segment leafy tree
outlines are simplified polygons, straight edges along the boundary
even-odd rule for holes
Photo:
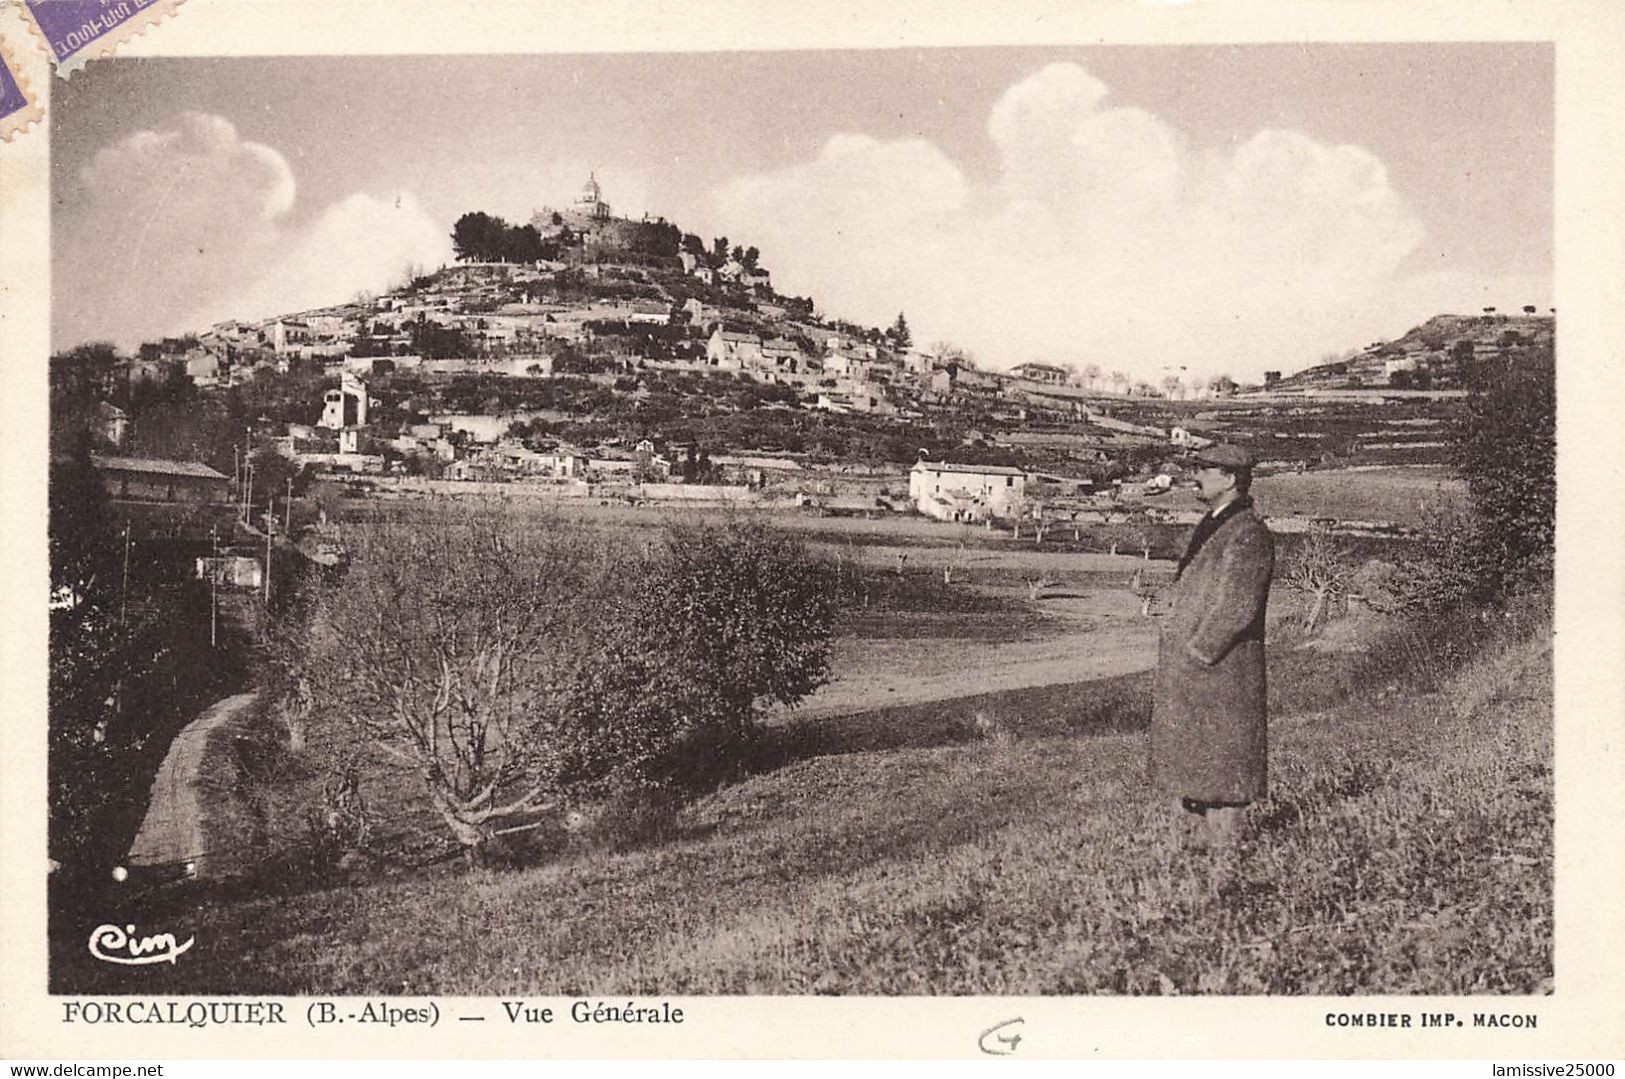
[[[713,239],[712,250],[710,262],[713,268],[721,267],[727,260],[729,249],[729,241],[727,236],[718,236]]]
[[[462,261],[493,261],[499,258],[508,226],[504,219],[481,212],[473,212],[462,215],[455,223],[451,235],[455,256]]]
[[[478,349],[462,328],[445,326],[424,320],[408,324],[414,351],[430,359],[465,357],[475,355]]]
[[[102,880],[114,861],[125,854],[130,836],[123,823],[139,813],[155,761],[145,750],[158,732],[187,718],[236,674],[232,650],[210,648],[207,590],[189,581],[165,580],[163,563],[155,563],[138,542],[132,552],[82,439],[74,449],[52,457],[49,481],[48,547],[50,563],[48,758],[49,854],[63,866],[64,887],[52,903],[92,894],[83,882]]]
[[[263,445],[252,453],[250,459],[253,466],[252,479],[252,498],[254,505],[262,507],[287,498],[291,489],[294,498],[303,495],[309,485],[310,477],[297,465],[268,445]]]
[[[1552,348],[1544,344],[1515,350],[1477,364],[1470,372],[1465,413],[1453,436],[1452,461],[1467,483],[1473,523],[1471,547],[1476,554],[1480,597],[1494,599],[1550,579],[1554,556],[1556,487],[1555,474],[1555,366]]]
[[[758,268],[760,255],[759,249],[754,246],[749,246],[744,249],[740,256],[740,260],[745,269],[750,270],[754,270]]]
[[[502,239],[502,254],[508,261],[519,262],[536,262],[544,257],[543,242],[539,232],[533,225],[528,224],[506,230]]]
[[[681,251],[682,233],[676,226],[661,218],[654,222],[641,226],[632,245],[632,250],[637,253],[662,258],[673,258]]]
[[[896,349],[906,349],[912,345],[912,335],[904,314],[900,312],[896,320],[887,332],[887,336]]]
[[[61,408],[86,405],[100,400],[117,398],[125,381],[121,378],[123,362],[112,345],[103,341],[79,346],[51,357],[49,372],[50,389],[53,408]]]
[[[159,400],[132,416],[130,443],[132,452],[138,455],[183,461],[200,462],[229,475],[233,464],[233,446],[242,444],[249,418],[241,410],[240,399],[233,395],[194,399],[170,397]]]

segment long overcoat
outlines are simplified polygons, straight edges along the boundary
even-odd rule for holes
[[[1217,526],[1187,559],[1176,578],[1168,601],[1161,605],[1159,660],[1150,742],[1151,777],[1158,785],[1177,796],[1207,803],[1244,803],[1262,796],[1266,786],[1267,732],[1264,634],[1268,593],[1274,563],[1273,540],[1267,527],[1247,503],[1222,510]]]

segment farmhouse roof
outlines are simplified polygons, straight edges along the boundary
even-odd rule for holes
[[[109,457],[92,455],[92,463],[97,469],[223,480],[229,480],[226,476],[202,463],[149,458]]]
[[[1003,466],[962,464],[921,460],[914,465],[914,469],[950,473],[1010,476],[1025,476],[1024,470],[1015,467]]]

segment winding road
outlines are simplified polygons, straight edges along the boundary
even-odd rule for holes
[[[132,868],[182,865],[191,862],[190,876],[205,876],[207,855],[202,806],[199,792],[206,745],[211,731],[240,717],[256,701],[257,693],[245,692],[217,701],[178,733],[154,778],[148,809],[125,862]]]

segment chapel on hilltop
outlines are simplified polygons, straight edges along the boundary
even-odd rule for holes
[[[595,177],[595,172],[592,172],[575,201],[577,211],[596,221],[606,220],[611,216],[610,207],[602,198],[602,190]]]
[[[544,207],[533,215],[530,223],[544,235],[549,235],[567,227],[578,232],[589,230],[605,224],[611,220],[612,214],[610,205],[604,201],[601,187],[596,179],[595,173],[591,173],[588,179],[568,208],[556,210],[550,207]]]

